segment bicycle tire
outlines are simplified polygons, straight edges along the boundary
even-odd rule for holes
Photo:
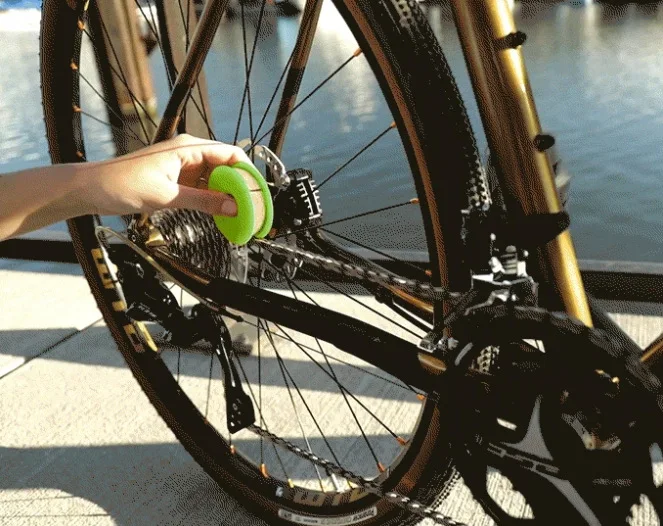
[[[467,269],[463,266],[460,211],[468,205],[467,184],[480,173],[479,157],[466,113],[453,77],[437,41],[414,0],[333,0],[336,6],[355,36],[370,64],[394,116],[412,168],[418,193],[425,204],[422,209],[433,266],[433,281],[460,288],[467,282]],[[211,453],[217,445],[216,433],[203,423],[199,413],[173,390],[166,379],[167,369],[137,350],[124,328],[130,321],[123,312],[115,310],[99,269],[98,243],[92,216],[69,220],[69,227],[77,256],[102,314],[128,365],[152,404],[195,460],[230,493],[245,503],[248,498],[254,505],[253,512],[270,523],[293,524],[278,517],[278,510],[285,509],[309,516],[312,507],[290,502],[286,505],[275,501],[272,486],[264,481],[241,472],[230,455]],[[71,67],[72,60],[81,52],[79,19],[85,2],[45,0],[43,4],[40,63],[42,95],[49,148],[53,163],[79,162],[79,131],[71,101],[78,96],[78,83]],[[431,503],[444,489],[452,472],[434,396],[427,401],[421,418],[428,423],[424,433],[419,432],[408,451],[407,471],[400,476],[397,490],[421,501]],[[364,525],[384,524],[399,525],[417,523],[418,519],[391,504],[368,495],[341,507],[319,510],[318,518],[347,517],[375,508],[375,514],[360,521]]]

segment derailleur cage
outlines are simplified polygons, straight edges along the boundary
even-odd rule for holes
[[[241,379],[233,361],[232,353],[233,345],[229,330],[221,315],[231,315],[224,310],[215,313],[208,307],[202,304],[195,305],[191,310],[191,316],[186,316],[174,295],[162,282],[153,268],[134,253],[121,257],[117,253],[114,262],[118,268],[118,278],[122,285],[128,307],[126,311],[127,316],[136,321],[149,321],[156,322],[164,328],[164,339],[177,346],[187,346],[202,340],[209,342],[222,367],[226,400],[227,425],[230,432],[235,433],[255,423],[255,412],[250,398],[244,391]]]
[[[224,387],[225,391],[227,424],[229,432],[233,434],[255,423],[255,414],[253,405],[250,398],[243,389],[241,378],[234,363],[232,355],[233,344],[229,329],[220,315],[213,312],[206,306],[199,304],[193,307],[191,312],[192,318],[199,325],[203,327],[206,335],[205,339],[209,341],[221,365],[224,377]]]

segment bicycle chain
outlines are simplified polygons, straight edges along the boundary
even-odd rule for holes
[[[426,299],[449,299],[458,295],[424,282],[403,278],[385,271],[366,270],[362,267],[337,260],[314,253],[262,239],[256,241],[272,252],[276,252],[282,255],[299,257],[303,263],[325,270],[335,272],[344,276],[382,286],[389,285],[406,290]],[[385,499],[403,509],[424,519],[429,519],[438,524],[446,526],[468,526],[425,505],[402,494],[392,491],[383,492],[381,484],[361,476],[328,460],[313,454],[257,425],[251,425],[247,429],[300,457],[330,472],[358,485],[381,498]]]
[[[428,519],[445,526],[469,526],[443,514],[430,507],[399,493],[392,491],[383,492],[381,484],[363,477],[326,459],[317,456],[282,438],[261,427],[254,424],[246,428],[248,430],[270,441],[274,444],[289,451],[299,457],[313,463],[329,472],[342,477],[360,486],[371,493],[389,501],[401,508],[424,519]]]
[[[491,307],[485,310],[498,312],[508,308],[514,315],[527,318],[528,320],[551,325],[561,332],[587,338],[592,347],[599,350],[604,358],[620,363],[628,375],[637,381],[650,395],[658,392],[661,384],[656,377],[645,368],[634,354],[613,342],[605,333],[589,328],[561,313],[552,313],[542,308],[522,307],[512,308],[504,307]],[[468,526],[430,507],[399,493],[392,491],[384,491],[378,482],[363,477],[326,459],[320,457],[256,425],[251,425],[247,429],[283,448],[303,459],[313,463],[327,471],[342,477],[360,486],[370,492],[423,519],[429,519],[438,524],[449,526]],[[522,469],[531,470],[531,460],[518,454],[511,454],[505,449],[494,445],[494,454],[510,458],[514,463],[521,464]],[[555,467],[548,473],[552,476],[556,476],[559,470]],[[660,395],[657,395],[659,408],[661,408]],[[587,356],[587,366],[593,357]]]
[[[256,425],[251,425],[249,430],[300,457],[330,472],[357,484],[368,491],[423,519],[429,519],[438,524],[449,526],[468,526],[437,511],[433,508],[394,491],[383,491],[381,484],[363,477],[326,459],[320,457]],[[267,240],[259,240],[270,250],[284,255],[299,257],[302,262],[324,270],[335,272],[345,276],[383,286],[390,285],[404,289],[429,299],[446,298],[455,297],[452,293],[425,283],[400,277],[391,273],[371,270],[306,251],[286,246]],[[522,309],[532,319],[554,326],[561,331],[578,335],[582,333],[606,356],[621,363],[631,376],[638,379],[645,390],[651,392],[660,386],[657,379],[646,370],[635,356],[627,350],[615,344],[605,333],[591,329],[561,313],[552,313],[544,309],[528,307]],[[506,449],[494,446],[493,451],[496,455],[509,458],[524,469],[529,469],[530,460],[517,454],[510,454]],[[550,474],[554,477],[558,472],[556,466],[545,465],[551,469]]]
[[[377,271],[278,243],[265,239],[255,241],[271,251],[290,257],[298,257],[303,263],[357,280],[379,285],[396,287],[430,300],[456,298],[461,295],[427,283],[401,277],[384,270]],[[366,478],[336,464],[328,459],[322,458],[253,423],[247,429],[295,455],[360,486],[370,492],[423,519],[427,519],[444,526],[468,526],[420,502],[394,491],[384,491],[380,483]],[[525,311],[530,320],[552,325],[561,331],[578,335],[582,333],[606,356],[621,363],[627,372],[641,384],[651,395],[656,391],[659,410],[663,405],[663,400],[658,392],[660,388],[660,381],[641,365],[638,358],[622,347],[617,345],[603,332],[591,329],[561,313],[552,313],[544,309],[528,307],[517,307],[521,314]],[[523,459],[518,455],[511,455],[500,449],[499,455],[510,457],[513,462],[522,464],[524,469],[528,469],[527,459]],[[483,314],[489,310],[507,308],[514,313],[512,306],[503,306],[473,311],[472,316]]]
[[[454,293],[440,287],[436,287],[428,283],[402,277],[384,270],[366,269],[358,265],[340,261],[332,258],[265,239],[256,239],[255,242],[266,247],[271,252],[275,252],[285,256],[298,257],[304,263],[323,270],[334,272],[354,280],[363,281],[384,287],[388,286],[395,287],[416,295],[423,299],[432,301],[457,298],[462,294]]]

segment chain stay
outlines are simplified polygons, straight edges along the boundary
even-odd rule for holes
[[[370,269],[366,269],[361,266],[339,261],[335,259],[311,252],[278,243],[266,239],[254,240],[264,246],[271,252],[275,252],[287,256],[299,258],[302,262],[323,270],[335,272],[356,280],[364,281],[382,286],[391,286],[408,291],[424,299],[433,300],[440,300],[456,298],[460,295],[439,287],[435,287],[429,283],[405,278],[384,270],[380,271]]]

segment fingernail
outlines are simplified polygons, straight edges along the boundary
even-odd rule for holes
[[[229,199],[225,200],[221,206],[221,214],[228,216],[237,216],[237,206],[234,200]]]

